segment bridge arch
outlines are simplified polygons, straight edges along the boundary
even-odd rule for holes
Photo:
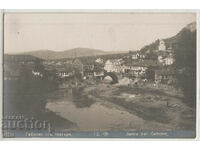
[[[113,72],[104,72],[104,76],[103,79],[108,76],[112,78],[112,80],[111,84],[114,84],[118,83],[118,79],[117,75]]]

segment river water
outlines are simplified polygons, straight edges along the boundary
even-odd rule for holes
[[[60,116],[76,124],[77,125],[70,129],[65,129],[68,130],[77,130],[83,131],[104,130],[139,130],[142,124],[144,124],[144,120],[140,118],[135,115],[128,112],[122,108],[111,103],[101,100],[96,101],[89,106],[83,107],[78,107],[76,102],[75,104],[74,99],[72,95],[68,93],[68,94],[65,93],[63,97],[55,101],[51,101],[47,103],[46,107],[47,109],[56,113]]]

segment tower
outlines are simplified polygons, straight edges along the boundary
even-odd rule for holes
[[[161,51],[165,51],[166,49],[165,42],[162,40],[160,40],[158,50]]]

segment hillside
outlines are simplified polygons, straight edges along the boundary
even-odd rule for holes
[[[165,43],[167,48],[172,47],[176,45],[178,46],[179,42],[185,35],[186,34],[189,32],[189,34],[196,34],[196,22],[193,22],[189,24],[185,27],[179,32],[174,36],[169,38],[163,39]],[[144,53],[149,50],[152,51],[153,51],[158,49],[159,41],[160,40],[156,40],[156,41],[150,44],[143,47],[143,49],[142,47],[140,51],[143,53]]]
[[[196,23],[194,22],[190,24],[189,24],[185,27],[177,34],[171,38],[163,39],[165,42],[167,48],[171,47],[174,52],[175,58],[174,69],[177,70],[182,70],[181,73],[176,74],[177,82],[177,87],[181,88],[183,92],[185,97],[184,102],[193,107],[197,106],[196,105]],[[151,44],[147,45],[141,49],[141,53],[145,53],[148,51],[151,53],[158,49],[159,40],[157,40]]]
[[[34,56],[28,55],[16,55],[4,54],[4,61],[5,63],[10,62],[14,62],[29,61],[42,61],[43,59],[38,58]]]
[[[76,48],[72,49],[64,51],[55,51],[47,50],[43,50],[28,52],[22,53],[26,55],[31,55],[39,58],[46,59],[57,59],[68,58],[77,57],[90,56],[103,55],[108,53],[106,52],[101,50],[85,48]]]

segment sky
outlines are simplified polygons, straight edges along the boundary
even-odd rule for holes
[[[61,51],[76,48],[89,48],[98,49],[106,51],[119,51],[138,50],[144,46],[153,42],[158,39],[168,38],[177,34],[183,27],[192,22],[196,21],[196,15],[193,13],[9,13],[4,15],[4,53],[16,53],[41,50],[48,50]]]

